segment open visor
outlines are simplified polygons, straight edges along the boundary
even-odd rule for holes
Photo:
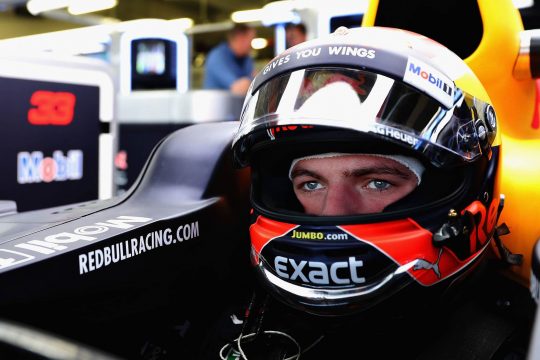
[[[436,166],[443,166],[458,162],[469,162],[481,155],[483,144],[493,141],[495,134],[494,125],[486,124],[484,118],[489,105],[457,89],[454,93],[453,107],[448,108],[426,93],[406,84],[383,75],[363,70],[332,67],[320,67],[298,70],[276,77],[265,83],[246,99],[239,129],[232,144],[238,151],[237,158],[241,163],[247,159],[241,152],[249,150],[247,144],[242,144],[247,135],[278,126],[297,125],[327,126],[361,132],[383,138],[421,153]]]

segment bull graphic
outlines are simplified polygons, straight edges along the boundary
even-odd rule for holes
[[[432,263],[424,259],[416,259],[416,262],[413,268],[413,270],[419,270],[423,269],[428,270],[433,270],[437,277],[441,279],[441,276],[439,268],[439,262],[441,258],[443,250],[442,247],[439,251],[438,257],[436,261],[437,262]]]

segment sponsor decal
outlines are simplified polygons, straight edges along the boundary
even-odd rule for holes
[[[320,240],[348,240],[348,234],[344,233],[328,233],[312,231],[301,231],[293,230],[290,236],[291,238],[296,239]]]
[[[146,223],[152,220],[152,218],[131,216],[118,216],[118,217],[89,225],[78,227],[70,231],[62,232],[45,236],[45,237],[31,240],[11,245],[12,249],[5,248],[11,244],[5,243],[0,250],[0,270],[27,261],[32,260],[41,255],[49,255],[65,251],[74,248],[73,244],[83,242],[91,242],[97,240],[99,235],[107,232],[113,229],[119,229],[123,230],[133,228],[135,223]]]
[[[85,274],[113,264],[164,246],[167,246],[189,240],[199,237],[199,223],[196,221],[190,223],[178,226],[175,230],[167,228],[150,232],[144,235],[127,240],[84,253],[79,255],[79,274]]]
[[[34,259],[34,256],[25,254],[20,252],[10,250],[0,249],[0,269],[11,266],[19,264]]]
[[[372,128],[369,130],[380,135],[386,136],[400,141],[408,144],[412,146],[417,145],[418,139],[411,135],[394,128],[389,127],[376,124],[372,124]]]
[[[477,200],[475,200],[462,211],[462,216],[466,216],[472,221],[469,225],[469,255],[475,254],[484,249],[485,246],[491,238],[492,232],[495,228],[498,216],[499,201],[492,201],[488,210],[483,203]]]
[[[448,108],[453,107],[454,93],[454,84],[452,80],[434,68],[426,64],[419,60],[409,57],[403,80],[408,83],[424,91],[431,96],[439,101]]]
[[[439,267],[439,263],[443,252],[443,249],[441,248],[438,255],[437,260],[433,263],[427,260],[423,259],[417,259],[413,268],[414,271],[421,270],[432,270],[436,276],[440,279],[441,275]]]
[[[432,286],[449,277],[470,265],[489,245],[489,241],[474,249],[465,259],[461,260],[449,247],[441,248],[432,247],[433,233],[411,219],[403,219],[367,225],[342,225],[342,229],[350,234],[351,238],[355,238],[369,243],[403,269],[419,284],[423,286]],[[476,225],[469,229],[471,240],[471,245],[475,244],[482,231]],[[406,246],[395,246],[400,243],[406,243]],[[461,214],[465,216],[465,209]],[[480,215],[475,215],[478,219]]]
[[[117,169],[122,170],[127,170],[128,168],[128,155],[126,151],[124,150],[120,150],[116,155],[114,159],[114,164]]]
[[[536,303],[537,305],[540,301],[540,284],[538,279],[532,270],[531,269],[530,278],[530,292],[532,297]]]
[[[42,151],[24,152],[17,153],[17,182],[20,184],[39,183],[43,182],[47,183],[55,181],[78,180],[82,179],[83,175],[83,152],[80,150],[68,150],[65,156],[61,150],[55,150],[51,157],[45,157]]]
[[[296,61],[322,56],[331,56],[348,57],[374,59],[376,56],[376,50],[362,47],[352,46],[325,46],[323,47],[319,47],[303,49],[300,49],[292,53],[288,53],[276,58],[273,60],[263,68],[262,73],[264,75],[288,63],[292,63]]]
[[[30,104],[32,107],[28,112],[27,119],[30,124],[40,126],[44,125],[63,126],[69,125],[73,121],[76,97],[72,92],[55,92],[42,90],[38,90],[33,93],[30,99]]]
[[[267,133],[269,137],[271,140],[275,140],[277,136],[281,135],[285,135],[289,132],[293,132],[298,130],[307,129],[311,129],[315,127],[312,125],[289,125],[287,126],[278,126],[270,128],[267,129]]]
[[[540,127],[540,79],[535,79],[536,94],[535,103],[532,121],[531,124],[531,128],[534,129],[539,129]]]
[[[346,46],[332,46],[328,48],[329,55],[334,55],[349,56],[365,58],[374,59],[376,55],[375,49],[367,49],[362,47]]]
[[[267,74],[270,71],[289,62],[291,58],[291,55],[289,54],[282,57],[276,59],[270,62],[263,70],[263,74]]]
[[[344,261],[333,262],[328,264],[323,262],[302,260],[298,261],[294,259],[281,256],[274,257],[274,268],[278,276],[293,281],[300,281],[307,284],[324,285],[341,285],[360,284],[366,282],[365,278],[358,275],[358,269],[363,267],[363,260],[358,260],[353,256]]]

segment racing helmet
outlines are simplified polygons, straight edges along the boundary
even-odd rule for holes
[[[483,86],[467,65],[456,55],[444,46],[419,34],[392,28],[363,27],[354,29],[340,28],[332,34],[294,46],[276,57],[263,68],[253,81],[243,106],[240,124],[232,144],[235,163],[240,167],[251,166],[252,224],[250,228],[252,263],[260,280],[271,294],[280,301],[304,312],[324,316],[359,313],[393,299],[424,299],[428,296],[442,297],[451,287],[469,277],[487,252],[501,208],[498,180],[500,145],[495,111]],[[292,166],[301,159],[334,155],[368,154],[396,159],[413,159],[421,170],[418,185],[404,197],[376,212],[329,215],[307,213],[295,194],[290,177]]]

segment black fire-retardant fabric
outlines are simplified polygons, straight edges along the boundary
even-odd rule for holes
[[[479,280],[470,286],[467,296],[457,298],[452,307],[442,307],[438,304],[421,304],[421,310],[404,316],[397,314],[380,314],[373,312],[370,316],[362,315],[344,318],[327,318],[315,317],[289,308],[268,296],[263,289],[256,287],[235,294],[237,302],[223,310],[215,319],[208,322],[207,328],[198,330],[203,336],[198,344],[175,341],[171,338],[157,337],[152,349],[148,348],[140,352],[143,359],[173,359],[173,354],[180,355],[182,359],[241,359],[236,340],[241,333],[245,336],[241,343],[242,350],[248,360],[283,360],[295,355],[299,346],[302,352],[300,358],[307,360],[338,359],[408,359],[425,360],[430,359],[455,360],[517,360],[526,359],[529,338],[535,307],[527,289],[502,275],[497,264],[489,264]],[[258,332],[257,336],[249,335]]]

